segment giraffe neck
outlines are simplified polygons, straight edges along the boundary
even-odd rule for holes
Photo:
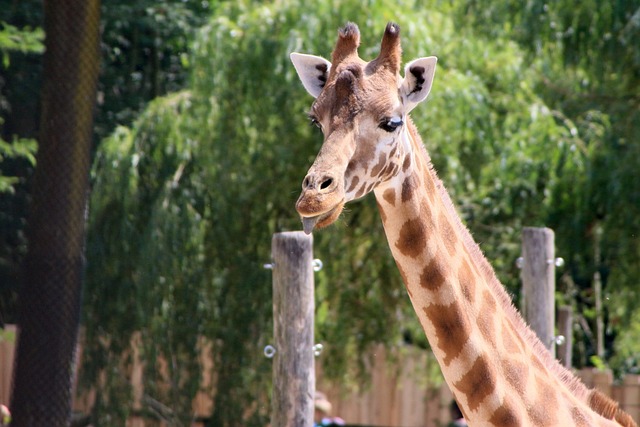
[[[415,310],[448,384],[471,425],[607,425],[612,422],[600,417],[588,407],[589,390],[554,359],[524,322],[513,306],[508,295],[457,214],[446,191],[431,166],[430,160],[412,123],[407,118],[407,126],[402,136],[405,140],[402,145],[411,147],[405,161],[402,173],[374,190],[388,242]]]

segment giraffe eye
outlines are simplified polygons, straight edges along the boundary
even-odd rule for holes
[[[380,123],[379,127],[388,132],[393,132],[400,127],[403,123],[402,119],[399,117],[393,117],[391,118],[385,119],[384,121]]]
[[[321,129],[322,129],[322,126],[317,117],[313,115],[309,115],[308,117],[312,125],[313,125]]]

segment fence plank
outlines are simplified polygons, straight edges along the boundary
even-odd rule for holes
[[[380,346],[374,351],[378,356],[368,370],[373,375],[379,375],[378,383],[382,388],[371,387],[357,392],[349,392],[344,384],[323,379],[321,362],[317,367],[319,389],[325,392],[333,405],[335,415],[341,416],[350,425],[360,425],[399,427],[437,427],[445,425],[450,421],[448,408],[452,398],[451,392],[444,383],[439,389],[422,383],[414,372],[425,364],[424,351],[416,349],[399,356],[397,362],[402,368],[399,372],[389,368],[383,356],[384,348]],[[613,377],[609,373],[599,374],[593,367],[577,371],[578,375],[588,387],[597,387],[618,400],[621,408],[631,415],[636,422],[640,421],[640,375],[627,374],[620,385],[612,385]],[[401,404],[404,408],[399,412],[407,415],[413,405],[419,409],[419,402],[425,402],[424,418],[414,417],[394,420],[387,424],[381,419],[376,418],[376,406],[387,405],[386,401],[392,393],[399,393]],[[2,342],[0,346],[0,367],[8,367],[0,377],[0,393],[3,389],[8,394],[11,378],[10,367],[14,349],[14,342]],[[211,410],[210,394],[194,400],[194,404],[202,409],[194,410],[198,417],[206,418]],[[89,411],[93,401],[93,397],[76,395],[75,410]],[[202,361],[209,367],[211,363],[211,354],[203,344]],[[9,399],[8,395],[0,396],[0,403],[6,403]],[[155,421],[145,420],[145,426],[158,425]],[[6,329],[15,329],[14,325],[7,325]],[[396,384],[399,388],[399,392],[392,389]],[[133,416],[129,421],[129,425],[135,421]],[[407,398],[412,399],[412,403],[405,402]]]

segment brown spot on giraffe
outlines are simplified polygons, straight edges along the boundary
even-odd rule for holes
[[[383,192],[383,199],[392,206],[395,206],[396,198],[396,192],[394,188],[389,188]]]
[[[354,170],[356,169],[358,165],[357,164],[354,160],[349,161],[349,162],[345,171],[345,176],[350,176],[352,175]]]
[[[367,187],[366,183],[362,185],[360,189],[356,192],[355,197],[356,199],[361,197],[365,194],[366,188]]]
[[[520,397],[525,397],[528,372],[528,366],[523,362],[513,359],[504,359],[502,362],[502,369],[507,382]]]
[[[378,176],[387,162],[387,157],[385,153],[380,153],[378,160],[378,162],[372,169],[370,173],[370,176],[374,178]]]
[[[463,262],[458,272],[458,277],[460,285],[464,298],[469,302],[473,304],[475,297],[475,279],[473,275],[470,267],[467,260],[463,260]]]
[[[527,406],[527,412],[533,425],[538,426],[554,426],[558,425],[557,415],[558,411],[558,401],[555,388],[547,382],[538,377],[536,379],[536,386],[537,398],[533,404]]]
[[[505,399],[504,403],[499,407],[495,411],[489,420],[490,423],[495,426],[506,427],[518,427],[523,425],[522,421],[519,414],[509,402]]]
[[[366,173],[370,164],[374,161],[375,154],[374,150],[366,149],[359,146],[356,150],[353,156],[349,161],[345,173],[348,174],[353,173],[354,170],[362,169],[362,173]]]
[[[483,305],[486,305],[486,308],[491,311],[495,311],[497,306],[497,302],[493,296],[488,290],[484,290],[482,294],[483,300]]]
[[[513,324],[510,319],[506,319],[507,320],[503,325],[503,335],[504,333],[504,329],[507,328],[511,338],[515,339],[515,345],[513,348],[513,352],[522,353],[527,346],[523,339],[516,328]],[[535,366],[538,370],[542,369],[542,370],[546,371],[546,368],[541,363],[535,357],[533,362]]]
[[[407,220],[402,226],[400,230],[399,237],[395,244],[396,246],[403,255],[415,258],[422,253],[427,243],[426,231],[423,223],[420,218],[414,218],[416,219]]]
[[[516,340],[513,335],[514,332],[511,327],[507,326],[508,325],[503,325],[502,332],[502,336],[503,346],[506,351],[511,354],[522,354],[522,348],[518,344]]]
[[[445,280],[445,274],[443,270],[443,267],[434,257],[425,267],[420,277],[420,283],[422,287],[427,289],[431,291],[436,291],[444,284]]]
[[[439,229],[441,236],[441,240],[444,244],[448,252],[451,256],[455,256],[456,252],[456,243],[458,239],[454,230],[449,220],[443,211],[439,214],[438,223]]]
[[[376,184],[375,181],[374,183],[370,183],[367,187],[365,193],[366,194],[367,194],[372,191]]]
[[[473,411],[477,410],[483,400],[494,392],[496,387],[497,378],[495,370],[489,363],[484,353],[477,358],[469,370],[461,378],[458,382],[454,383],[455,387],[466,396],[469,409]]]
[[[357,186],[359,182],[359,178],[356,176],[354,176],[350,185],[347,190],[347,192],[351,192],[354,191]]]
[[[426,315],[435,329],[437,342],[437,346],[444,354],[443,363],[448,366],[462,351],[464,344],[468,341],[471,331],[468,319],[465,316],[460,305],[455,301],[449,305],[432,304],[423,309]]]
[[[404,159],[402,167],[403,171],[405,173],[411,164],[411,157],[410,155],[406,155],[405,159]]]
[[[571,411],[571,413],[574,424],[575,427],[588,427],[591,425],[586,415],[585,416],[585,411],[577,407],[573,407]]]
[[[543,376],[547,375],[547,369],[542,363],[539,359],[537,355],[533,354],[535,355],[532,355],[530,360],[532,365],[536,371],[537,372],[541,375]]]
[[[385,166],[385,167],[380,175],[380,179],[384,180],[388,180],[396,174],[398,170],[398,164],[394,163],[390,163]]]
[[[407,177],[406,177],[402,184],[401,199],[402,203],[405,203],[410,200],[413,196],[414,191],[417,186],[417,180],[413,174]]]
[[[495,317],[495,306],[492,307],[491,300],[485,300],[482,305],[478,314],[478,319],[477,323],[479,331],[491,349],[497,349]]]
[[[488,290],[484,290],[482,294],[482,305],[478,314],[478,327],[482,335],[491,348],[497,348],[496,335],[496,328],[494,323],[496,311],[496,302],[493,296]]]

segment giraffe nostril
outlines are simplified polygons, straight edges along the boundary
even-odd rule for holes
[[[322,182],[320,186],[320,190],[324,190],[330,187],[333,182],[332,178],[327,178]]]

